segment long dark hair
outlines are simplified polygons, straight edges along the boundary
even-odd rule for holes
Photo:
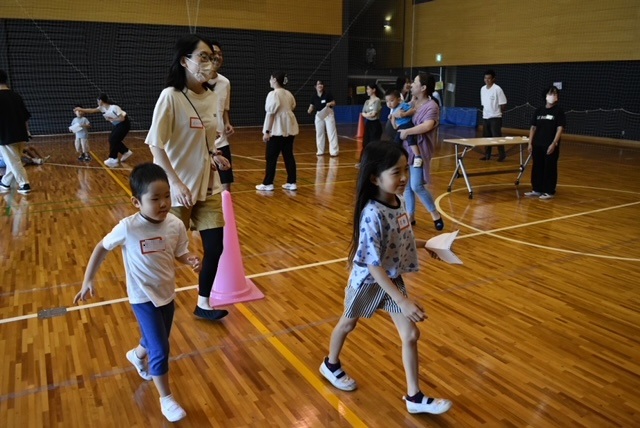
[[[351,267],[358,246],[360,230],[360,220],[362,212],[369,200],[374,199],[378,192],[378,187],[372,182],[372,178],[379,177],[383,172],[396,165],[401,156],[408,158],[407,152],[401,146],[386,142],[377,141],[368,143],[364,150],[360,165],[357,181],[355,207],[353,217],[353,230],[348,259],[348,265]]]
[[[213,46],[210,40],[198,34],[187,34],[189,35],[182,36],[176,43],[174,50],[174,55],[166,81],[166,87],[173,87],[178,90],[182,91],[187,86],[186,71],[181,63],[182,57],[188,56],[190,54],[196,49],[198,44],[202,41],[213,51]],[[207,83],[203,83],[203,87],[208,88]]]

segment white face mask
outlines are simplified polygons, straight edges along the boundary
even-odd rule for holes
[[[191,71],[188,66],[187,68],[192,75],[196,78],[198,82],[202,83],[206,82],[211,79],[213,71],[213,66],[211,62],[202,63],[198,63],[194,61],[189,58],[185,58],[190,62],[196,65],[198,68],[196,72]]]
[[[553,104],[557,101],[557,97],[554,95],[547,95],[546,98],[546,102],[549,104]]]

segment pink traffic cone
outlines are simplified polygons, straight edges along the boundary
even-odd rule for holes
[[[241,254],[233,206],[230,193],[227,191],[222,191],[222,204],[225,223],[224,230],[224,249],[219,264],[217,273],[210,298],[210,304],[212,307],[264,298],[264,294],[259,290],[251,280],[246,278]]]

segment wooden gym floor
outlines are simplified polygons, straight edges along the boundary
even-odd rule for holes
[[[405,391],[399,339],[390,319],[383,313],[361,323],[348,341],[341,359],[360,389],[350,393],[334,390],[316,371],[327,350],[330,333],[340,314],[348,272],[345,268],[355,179],[353,138],[341,137],[339,158],[316,157],[313,127],[304,127],[295,144],[299,191],[283,191],[284,167],[279,165],[275,192],[262,194],[253,190],[264,174],[263,148],[258,128],[240,130],[231,139],[236,180],[232,192],[245,271],[267,297],[230,306],[230,316],[218,324],[195,320],[191,313],[196,299],[196,276],[185,267],[178,267],[177,309],[171,339],[171,383],[174,394],[189,414],[178,427],[337,427],[341,426],[468,427],[628,427],[640,425],[640,222],[640,150],[567,143],[562,147],[558,196],[551,202],[527,198],[529,171],[518,189],[513,184],[516,174],[472,177],[476,196],[470,201],[463,181],[457,180],[451,193],[445,192],[455,163],[451,146],[440,143],[433,164],[433,191],[446,222],[445,231],[461,230],[453,249],[465,263],[458,267],[421,256],[421,273],[405,276],[410,295],[424,304],[430,317],[422,325],[420,378],[426,394],[450,398],[455,405],[445,416],[408,415],[401,398]],[[95,160],[88,166],[77,161],[71,136],[37,137],[32,145],[52,158],[46,165],[28,168],[33,194],[2,194],[0,224],[0,349],[4,356],[0,377],[0,413],[5,427],[151,427],[166,426],[152,382],[143,382],[124,356],[139,338],[137,324],[126,298],[124,270],[119,250],[108,257],[97,278],[98,295],[86,305],[70,307],[93,247],[120,219],[134,212],[127,193],[127,178],[132,164],[152,160],[141,133],[131,133],[126,141],[135,154],[123,168],[110,170]],[[504,164],[480,162],[478,152],[466,163],[471,171],[515,167],[517,156],[513,152]],[[418,205],[416,236],[428,238],[436,234],[428,213]],[[91,135],[92,152],[100,161],[107,156],[106,134]],[[473,137],[473,130],[442,127],[441,137]],[[200,252],[199,237],[193,234],[191,248]],[[344,127],[339,135],[354,135],[354,127]]]

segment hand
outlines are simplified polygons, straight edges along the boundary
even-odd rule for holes
[[[402,140],[406,140],[407,136],[408,136],[407,134],[408,130],[406,129],[404,129],[399,131],[398,130],[401,141]]]
[[[184,206],[188,208],[194,205],[195,202],[189,189],[183,182],[179,181],[171,184],[171,187],[176,196],[176,198],[179,204]]]
[[[402,111],[399,109],[393,113],[393,117],[398,118],[402,118]]]
[[[194,272],[198,273],[200,272],[202,267],[200,258],[196,256],[192,256],[187,258],[188,263],[191,265],[192,269]]]
[[[404,299],[399,305],[401,309],[403,315],[413,322],[421,322],[425,320],[427,316],[423,308],[416,303],[408,299]]]
[[[229,136],[230,135],[234,134],[235,131],[232,125],[231,124],[227,124],[225,127],[225,134]]]
[[[263,133],[263,140],[266,144],[270,139],[270,134],[268,133]]]
[[[432,258],[437,260],[441,260],[439,256],[433,251],[432,250],[425,247],[426,251],[428,252],[431,257]]]
[[[552,143],[548,148],[546,153],[547,155],[551,155],[555,150],[556,146],[556,143]]]
[[[81,289],[76,295],[74,298],[73,303],[74,305],[80,301],[86,301],[87,299],[87,295],[88,293],[90,297],[93,297],[95,292],[93,281],[94,280],[89,280],[91,281],[84,281]]]
[[[220,170],[224,171],[230,169],[230,163],[228,159],[221,155],[214,155],[213,158],[215,164],[218,168]]]
[[[532,145],[530,142],[527,147],[528,152],[531,153],[532,153]]]

